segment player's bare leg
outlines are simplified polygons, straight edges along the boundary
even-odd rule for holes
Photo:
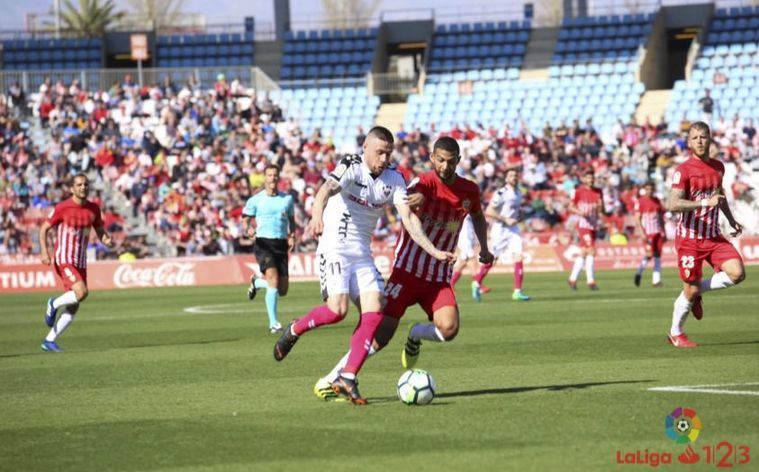
[[[700,282],[699,290],[699,294],[694,301],[693,308],[694,317],[698,320],[702,320],[703,312],[701,294],[715,290],[719,290],[731,287],[740,283],[745,279],[745,269],[741,259],[730,259],[722,264],[721,271],[717,272],[710,278]]]
[[[413,325],[410,330],[402,354],[402,364],[404,368],[413,368],[419,357],[422,340],[428,340],[434,342],[445,342],[453,340],[457,335],[459,328],[459,314],[457,306],[444,306],[433,312],[433,323],[418,323]]]

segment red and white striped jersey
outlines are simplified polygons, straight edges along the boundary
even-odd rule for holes
[[[596,230],[599,222],[599,215],[602,208],[603,197],[601,189],[591,188],[581,184],[575,191],[573,202],[581,213],[577,227],[580,229]]]
[[[648,236],[660,234],[664,234],[664,231],[661,225],[661,216],[664,212],[664,208],[661,202],[658,198],[651,196],[645,195],[636,200],[634,210],[636,214],[640,214],[643,230],[645,235]]]
[[[420,192],[424,197],[424,203],[419,213],[423,229],[428,238],[439,250],[451,252],[455,250],[460,230],[467,213],[481,213],[480,193],[478,186],[472,181],[456,176],[455,181],[449,186],[442,182],[433,170],[421,175],[409,184],[409,193]],[[428,254],[413,241],[404,228],[396,246],[394,269],[403,271],[423,281],[446,283],[450,282],[451,267],[449,263],[436,260]]]
[[[52,227],[57,226],[57,235],[55,243],[54,260],[57,265],[70,264],[78,268],[86,268],[86,253],[91,227],[103,227],[103,222],[99,206],[92,202],[86,201],[81,205],[74,202],[72,197],[56,205],[48,217],[47,222]]]
[[[682,198],[693,201],[698,201],[709,198],[718,193],[721,189],[724,172],[724,166],[719,160],[711,159],[705,162],[695,157],[691,157],[677,168],[673,176],[672,188],[685,190]],[[677,237],[688,239],[709,239],[721,236],[721,232],[719,228],[719,207],[713,208],[701,208],[679,213],[676,230]]]

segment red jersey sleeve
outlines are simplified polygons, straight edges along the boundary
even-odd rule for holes
[[[688,176],[688,168],[684,163],[677,167],[672,179],[672,189],[680,189],[687,190]]]
[[[46,222],[51,226],[55,226],[62,222],[63,210],[60,203],[57,205],[55,205],[47,217]]]

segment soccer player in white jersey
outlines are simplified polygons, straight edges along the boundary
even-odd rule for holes
[[[451,282],[451,286],[454,287],[467,267],[470,267],[471,273],[476,276],[477,264],[477,242],[475,233],[470,215],[466,215],[459,236],[456,249],[457,259],[452,269]],[[485,293],[484,289],[481,293]]]
[[[277,361],[283,360],[302,334],[321,326],[337,323],[346,317],[351,299],[360,309],[361,317],[356,331],[363,330],[373,333],[382,320],[382,309],[384,282],[375,266],[370,247],[371,235],[386,204],[392,203],[396,208],[409,235],[422,249],[437,260],[449,262],[456,259],[453,253],[437,249],[425,234],[419,219],[410,209],[407,201],[406,184],[400,173],[389,168],[394,139],[391,132],[384,127],[374,127],[367,134],[363,147],[363,157],[354,156],[343,159],[319,190],[315,199],[312,218],[306,232],[320,237],[318,248],[321,293],[326,304],[315,308],[301,318],[290,323],[274,346],[274,356]],[[362,404],[366,402],[360,395],[354,378],[343,378],[351,385],[344,385],[354,403]],[[364,346],[351,346],[358,351]]]
[[[522,292],[523,274],[523,241],[518,223],[522,220],[521,206],[523,199],[519,186],[519,172],[515,169],[509,169],[506,173],[506,185],[495,193],[485,212],[485,216],[489,217],[492,221],[490,230],[492,251],[496,261],[504,251],[508,249],[514,259],[514,290],[511,298],[516,301],[527,301],[531,298]],[[481,289],[483,281],[493,264],[484,264],[472,283],[472,295],[475,301],[481,301]]]

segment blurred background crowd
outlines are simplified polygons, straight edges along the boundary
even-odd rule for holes
[[[0,97],[0,257],[31,258],[40,251],[37,230],[52,206],[68,196],[67,178],[83,171],[93,179],[91,199],[102,205],[107,230],[117,235],[118,247],[110,251],[94,243],[91,248],[97,257],[129,259],[159,256],[197,256],[251,252],[251,244],[241,229],[241,210],[248,198],[263,188],[265,166],[272,162],[282,167],[281,191],[293,194],[296,202],[296,221],[302,229],[309,219],[315,191],[345,152],[359,152],[365,130],[361,130],[354,149],[336,149],[330,139],[317,131],[307,136],[267,95],[258,95],[238,80],[219,76],[211,88],[191,81],[177,83],[170,81],[139,87],[130,75],[97,94],[84,91],[78,83],[46,82],[36,91],[23,91],[16,83]],[[674,168],[688,157],[684,132],[690,124],[682,121],[679,133],[667,133],[667,125],[618,121],[611,131],[600,134],[591,120],[545,127],[540,134],[530,133],[524,125],[485,128],[475,123],[462,123],[451,129],[418,129],[397,131],[394,158],[398,170],[408,179],[429,169],[428,157],[434,140],[446,134],[457,139],[462,149],[459,174],[479,183],[485,204],[502,183],[505,169],[520,169],[524,196],[524,228],[533,242],[571,242],[571,223],[566,210],[583,169],[594,168],[608,210],[603,237],[615,244],[626,244],[637,237],[631,212],[641,184],[652,179],[660,197],[665,197]],[[754,123],[735,117],[715,116],[711,124],[726,170],[724,187],[735,213],[749,234],[759,234],[759,210],[756,199],[759,182],[759,137]],[[376,244],[393,244],[399,227],[396,217],[389,208],[375,231]],[[299,237],[298,251],[313,250],[315,242]]]

